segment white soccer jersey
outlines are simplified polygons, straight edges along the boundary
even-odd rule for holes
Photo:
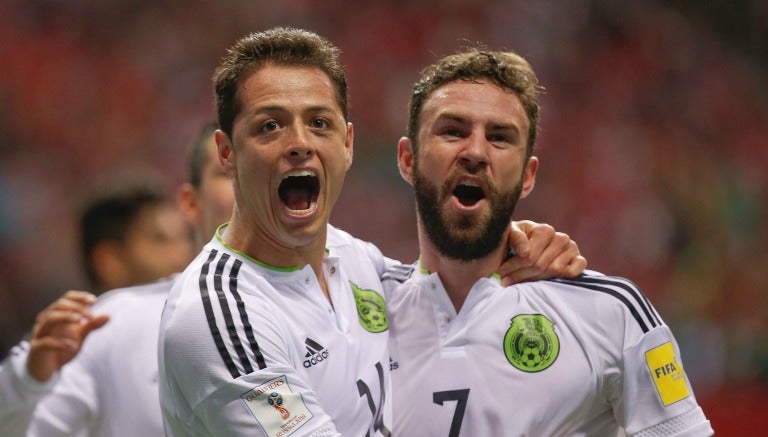
[[[710,435],[713,431],[697,403],[682,366],[676,340],[650,303],[633,284],[623,278],[607,277],[593,272],[576,279],[523,283],[504,289],[496,278],[483,278],[473,286],[460,312],[456,312],[437,275],[415,270],[408,282],[385,281],[385,287],[394,289],[389,295],[394,423],[393,435],[420,436],[489,436],[620,435],[622,427],[628,435]],[[389,277],[404,276],[394,271]]]
[[[375,264],[372,259],[384,261],[377,248],[330,227],[323,266],[333,306],[325,299],[312,268],[280,269],[265,265],[225,246],[218,233],[184,272],[172,290],[162,319],[159,349],[161,405],[168,435],[286,436],[313,435],[386,436],[391,428],[391,409],[389,399],[388,327],[379,273],[383,264]]]
[[[26,435],[31,436],[160,436],[164,434],[158,399],[157,348],[158,329],[163,306],[172,282],[170,278],[150,284],[115,290],[100,296],[92,309],[93,314],[110,314],[110,320],[106,325],[90,334],[83,344],[80,353],[70,362],[47,384],[36,383],[26,371],[27,348],[17,348],[11,359],[13,363],[10,387],[4,382],[0,386],[3,393],[17,393],[16,397],[28,400],[16,405],[10,416],[2,419],[2,436]],[[0,411],[5,409],[4,400],[0,404]]]
[[[0,365],[0,429],[6,430],[11,435],[23,435],[28,424],[37,402],[50,392],[58,379],[58,374],[45,383],[41,383],[36,380],[26,371],[26,358],[29,352],[29,341],[24,340],[10,350],[9,356]]]

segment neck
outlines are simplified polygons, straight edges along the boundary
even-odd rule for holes
[[[231,248],[267,265],[279,268],[301,268],[308,265],[312,268],[326,297],[329,298],[326,283],[322,266],[325,252],[327,226],[323,226],[322,230],[311,236],[292,236],[291,241],[282,241],[264,230],[258,223],[247,222],[235,212],[228,226],[221,230],[221,237],[225,244]]]
[[[458,313],[461,309],[473,285],[480,279],[496,273],[506,254],[504,244],[485,257],[469,261],[462,261],[449,258],[440,253],[428,237],[419,222],[418,234],[422,268],[438,274],[449,297]]]

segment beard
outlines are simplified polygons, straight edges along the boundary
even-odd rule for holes
[[[467,262],[483,258],[499,247],[510,222],[513,213],[522,191],[522,176],[519,183],[511,189],[502,191],[489,184],[486,196],[491,208],[490,214],[465,214],[456,219],[446,218],[440,207],[453,195],[450,191],[452,181],[461,175],[455,172],[446,180],[442,190],[443,196],[439,196],[438,188],[419,172],[418,165],[414,163],[414,173],[413,177],[418,213],[428,237],[442,255],[452,259]]]

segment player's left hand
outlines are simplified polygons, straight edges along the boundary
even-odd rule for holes
[[[517,254],[508,258],[500,267],[498,272],[504,286],[520,282],[547,279],[555,277],[575,277],[581,274],[587,266],[587,259],[580,255],[577,244],[566,233],[556,232],[552,226],[525,220],[511,223],[511,231],[509,235],[509,245]]]
[[[106,315],[93,316],[89,309],[96,299],[91,293],[81,291],[69,290],[37,315],[30,340],[30,350],[27,359],[27,368],[31,376],[41,382],[46,382],[65,364],[74,358],[88,334],[104,325],[110,318]]]

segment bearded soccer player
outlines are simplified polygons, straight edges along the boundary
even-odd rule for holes
[[[623,431],[629,435],[711,435],[713,430],[697,402],[683,367],[677,342],[652,305],[630,280],[591,272],[576,279],[531,282],[503,288],[494,272],[505,255],[506,228],[518,199],[531,194],[539,162],[533,154],[539,110],[537,78],[527,61],[514,53],[473,50],[443,58],[425,71],[412,92],[408,135],[399,141],[398,159],[401,176],[415,188],[421,258],[410,271],[393,270],[385,286],[394,288],[389,301],[395,435],[466,436],[525,435],[617,435]]]
[[[388,324],[380,276],[389,264],[375,247],[327,225],[352,159],[353,127],[348,121],[346,79],[338,58],[339,50],[320,36],[303,30],[278,28],[242,37],[227,53],[214,76],[220,127],[216,134],[220,164],[232,180],[236,202],[230,223],[222,227],[175,283],[162,318],[159,343],[160,397],[166,431],[170,435],[316,435],[383,436],[390,435]],[[565,276],[584,259],[567,247],[556,245],[553,252],[535,250],[538,257],[565,268]]]

